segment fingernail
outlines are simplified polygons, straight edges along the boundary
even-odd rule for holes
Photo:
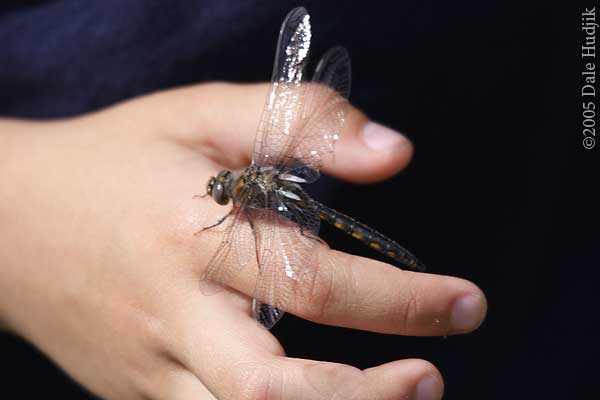
[[[453,328],[458,331],[463,331],[475,329],[481,322],[484,312],[484,298],[480,295],[467,295],[457,300],[454,305],[451,312],[450,321]]]
[[[386,152],[397,149],[400,146],[408,145],[408,139],[400,133],[387,127],[375,122],[369,121],[364,126],[362,132],[362,136],[365,143],[368,147],[376,151],[382,152]]]
[[[429,375],[421,379],[417,386],[415,400],[436,400],[441,398],[442,393],[442,389],[439,380],[434,376]]]

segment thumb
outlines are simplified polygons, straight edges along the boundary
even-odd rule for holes
[[[152,95],[145,101],[146,115],[157,119],[157,123],[163,133],[202,150],[206,150],[220,163],[232,168],[239,168],[249,164],[253,152],[256,131],[270,85],[266,84],[244,84],[208,83],[165,91]],[[368,119],[366,115],[350,105],[346,113],[346,121],[335,149],[335,157],[330,160],[326,160],[322,168],[324,172],[342,179],[358,183],[373,182],[387,178],[402,170],[410,161],[413,151],[412,143],[400,133]]]

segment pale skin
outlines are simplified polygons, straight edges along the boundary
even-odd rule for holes
[[[220,238],[214,234],[193,235],[202,227],[214,223],[229,210],[209,200],[193,197],[204,192],[207,179],[223,168],[238,169],[249,164],[257,122],[267,93],[267,85],[235,85],[215,83],[177,89],[137,98],[89,115],[51,122],[0,120],[0,321],[3,328],[31,342],[86,388],[105,399],[320,399],[343,398],[372,399],[439,399],[443,391],[442,376],[431,363],[419,359],[399,360],[362,371],[347,365],[288,358],[274,336],[253,321],[250,311],[256,268],[245,268],[236,286],[209,297],[200,293],[198,280]],[[323,246],[318,251],[319,270],[326,284],[319,285],[305,304],[297,304],[288,312],[321,323],[391,334],[433,336],[468,332],[478,327],[486,314],[485,295],[471,282],[452,277],[406,271],[381,262],[342,253]],[[376,151],[366,145],[361,132],[368,120],[364,114],[352,108],[337,147],[335,160],[324,165],[324,172],[355,183],[377,182],[401,171],[411,159],[413,146],[402,136],[388,136],[387,151]]]

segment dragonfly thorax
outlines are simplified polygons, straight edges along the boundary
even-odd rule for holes
[[[278,169],[271,166],[262,166],[252,165],[241,171],[235,172],[228,170],[221,170],[216,177],[211,177],[207,184],[207,192],[219,205],[227,205],[232,199],[237,205],[245,201],[247,206],[254,208],[272,207],[274,203],[278,203],[278,198],[284,197],[288,200],[298,201],[305,197],[304,193],[299,184],[307,182],[300,177],[287,173],[281,173]]]

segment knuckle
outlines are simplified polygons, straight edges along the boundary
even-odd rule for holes
[[[233,384],[226,398],[233,400],[267,400],[278,399],[280,396],[273,390],[275,378],[272,370],[267,366],[263,364],[255,362],[244,362],[236,364],[232,369],[232,380]]]
[[[170,358],[169,351],[169,347],[165,330],[161,321],[142,312],[135,319],[132,325],[131,330],[136,333],[133,337],[124,339],[131,346],[135,346],[137,351],[131,352],[122,352],[126,355],[123,360],[128,371],[129,371],[132,383],[145,394],[147,388],[153,388],[157,375],[169,364],[164,360]]]
[[[304,316],[310,319],[320,320],[324,319],[335,309],[339,307],[339,304],[345,296],[345,286],[338,281],[339,271],[329,258],[323,259],[321,251],[318,251],[319,255],[318,260],[315,264],[317,266],[311,275],[310,280],[304,287],[307,289],[302,292],[300,297],[299,312]]]
[[[408,301],[403,311],[402,323],[402,327],[406,330],[410,328],[415,320],[418,313],[418,307],[417,298],[415,294],[413,292],[409,293]]]
[[[135,398],[139,400],[161,400],[161,397],[158,397],[154,388],[150,389],[151,388],[144,388],[137,389]]]
[[[135,318],[135,328],[139,334],[139,339],[142,346],[148,350],[158,353],[162,352],[169,347],[168,338],[169,336],[164,323],[161,319],[146,311],[138,311],[138,312]]]
[[[361,398],[361,394],[364,395],[364,388],[368,386],[366,382],[365,373],[358,368],[348,365],[323,362],[312,364],[305,366],[304,376],[308,384],[319,392],[323,398],[334,399],[350,399]]]
[[[360,369],[349,365],[338,364],[334,364],[323,371],[325,376],[327,376],[330,382],[336,382],[341,385],[350,382],[359,381],[364,378],[363,373]]]
[[[351,106],[346,109],[346,122],[343,128],[343,134],[347,134],[352,135],[356,134],[361,131],[363,126],[368,122],[368,117],[363,112]]]
[[[407,331],[410,330],[418,319],[420,306],[418,297],[418,291],[414,287],[412,279],[407,286],[407,295],[405,302],[405,306],[401,308],[401,314],[402,328]]]
[[[156,234],[155,242],[178,246],[185,245],[189,245],[193,240],[194,226],[193,221],[197,216],[191,208],[184,207],[177,210],[169,209],[153,210],[148,219],[151,222],[153,230]]]

